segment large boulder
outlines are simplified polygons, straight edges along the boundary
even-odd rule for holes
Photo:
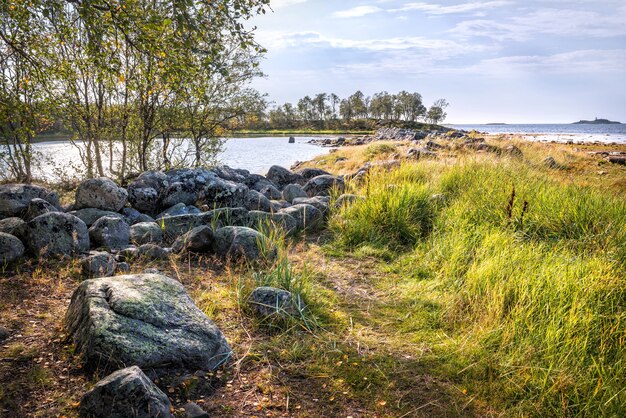
[[[297,198],[307,198],[308,196],[301,186],[296,184],[291,184],[284,187],[282,191],[282,199],[290,203]]]
[[[127,191],[108,178],[100,177],[102,178],[89,179],[82,182],[76,190],[75,205],[74,207],[76,210],[84,208],[93,208],[110,211],[117,212],[121,210],[127,202],[128,196]]]
[[[278,212],[292,216],[297,222],[298,228],[299,230],[314,229],[320,226],[323,221],[323,213],[315,207],[309,204],[297,204],[288,208],[282,209]]]
[[[0,232],[0,265],[4,266],[5,265],[11,263],[24,255],[25,249],[24,245],[19,239],[12,235]]]
[[[193,205],[198,199],[198,192],[194,184],[179,182],[171,184],[163,190],[161,198],[161,206],[167,208],[181,203],[185,205]]]
[[[179,203],[170,207],[156,216],[156,220],[157,219],[174,216],[193,214],[199,214],[202,212],[195,206],[191,205],[187,205],[184,203]]]
[[[177,239],[172,246],[173,252],[178,252],[187,251],[195,253],[206,253],[212,249],[214,241],[214,235],[212,229],[208,226],[204,225],[195,228]]]
[[[83,209],[77,210],[69,212],[71,214],[79,218],[89,227],[93,225],[98,219],[105,217],[116,217],[122,219],[126,218],[122,214],[115,212],[92,208],[85,208]]]
[[[201,225],[199,215],[191,214],[186,214],[184,215],[173,216],[156,219],[156,223],[162,228],[164,234],[164,238],[168,240],[173,240],[182,235],[188,232],[197,226]]]
[[[297,231],[298,227],[298,223],[295,218],[285,213],[270,213],[259,211],[250,211],[248,214],[248,222],[247,226],[259,231],[266,231],[270,228],[275,227],[281,228],[287,235],[289,235]]]
[[[299,174],[294,173],[286,168],[275,165],[269,168],[269,170],[266,176],[267,179],[272,182],[280,189],[289,184],[304,184],[305,180],[303,176]]]
[[[340,194],[345,188],[345,184],[343,179],[329,175],[322,175],[313,178],[306,183],[303,188],[309,197],[320,196],[329,196],[332,191],[337,190]]]
[[[270,200],[264,195],[254,190],[249,190],[246,196],[245,201],[245,207],[249,210],[258,210],[268,212],[272,209]]]
[[[150,243],[160,243],[163,239],[163,232],[160,227],[156,222],[142,222],[131,226],[130,229],[130,241],[136,244],[140,245]]]
[[[26,210],[23,215],[23,219],[26,221],[29,221],[40,215],[50,212],[59,212],[58,208],[53,205],[44,199],[36,198],[30,201]]]
[[[318,209],[324,215],[327,213],[330,207],[330,197],[326,196],[317,196],[309,198],[298,198],[294,199],[293,203],[294,205],[301,204],[306,204],[311,205]]]
[[[1,232],[17,236],[24,231],[26,226],[26,222],[22,219],[17,217],[11,217],[0,220],[0,232]]]
[[[272,287],[257,287],[251,294],[248,299],[248,304],[253,313],[260,318],[267,319],[293,317],[299,318],[304,310],[306,305],[299,297],[294,297],[292,293],[285,290]]]
[[[142,212],[153,214],[157,211],[160,193],[168,185],[168,176],[159,171],[147,171],[143,173],[128,186],[128,200],[132,207]]]
[[[125,220],[129,225],[133,225],[138,223],[147,222],[154,222],[154,218],[148,215],[141,213],[135,209],[130,207],[126,207],[121,210],[121,214],[123,215]]]
[[[225,226],[246,226],[248,218],[248,209],[241,207],[237,207],[235,208],[221,208],[205,212],[198,216],[199,224],[204,225],[209,225],[216,229]]]
[[[130,239],[130,226],[122,219],[115,217],[104,217],[97,220],[89,229],[89,234],[91,241],[91,245],[94,247],[121,248],[129,245]]]
[[[32,200],[37,198],[45,200],[55,207],[59,208],[59,199],[58,194],[43,187],[29,184],[6,184],[0,186],[0,218],[13,217],[19,217],[25,211]]]
[[[108,277],[114,275],[118,266],[118,263],[112,255],[106,252],[94,252],[81,260],[81,270],[83,275],[90,278],[97,277]]]
[[[216,253],[223,258],[230,260],[242,260],[254,261],[260,259],[272,260],[276,255],[276,250],[269,241],[266,236],[251,228],[238,226],[229,226],[218,229],[215,233],[214,248]]]
[[[249,190],[248,187],[243,184],[222,179],[218,177],[214,177],[208,181],[206,185],[204,185],[199,196],[199,202],[213,209],[216,208],[228,208],[245,206],[246,198]]]
[[[315,177],[322,175],[330,175],[332,174],[324,170],[317,168],[305,168],[303,169],[298,171],[297,174],[301,175],[307,181]]]
[[[39,216],[28,222],[25,234],[25,243],[28,249],[37,256],[48,255],[71,255],[77,253],[85,253],[89,251],[90,244],[88,228],[85,223],[77,217],[70,214],[57,212],[51,212]]]
[[[170,410],[171,404],[168,398],[143,372],[138,366],[132,366],[115,372],[101,380],[88,392],[81,398],[79,409],[80,417],[95,418],[168,418],[172,417]]]
[[[136,251],[136,256],[151,259],[159,260],[163,260],[168,259],[172,252],[171,248],[164,248],[152,243],[148,243],[140,246]]]
[[[179,282],[163,275],[153,274],[139,274],[92,279],[82,282],[73,294],[65,319],[68,335],[75,344],[76,352],[81,354],[87,369],[98,369],[113,370],[134,365],[146,370],[152,370],[159,375],[170,374],[175,371],[188,372],[215,370],[230,359],[231,350],[220,330],[193,302]]]

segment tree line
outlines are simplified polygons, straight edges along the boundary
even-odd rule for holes
[[[428,109],[424,104],[421,94],[402,91],[396,94],[391,94],[385,91],[366,96],[363,92],[358,91],[348,97],[342,99],[333,93],[320,93],[313,96],[306,96],[298,101],[296,105],[287,103],[274,107],[267,112],[267,119],[270,127],[276,129],[290,129],[310,126],[319,128],[338,127],[348,125],[353,121],[368,119],[387,121],[399,121],[412,122],[423,121],[435,124],[442,122],[447,117],[445,110],[449,104],[445,99],[438,99]]]
[[[0,3],[0,163],[5,176],[30,182],[38,158],[33,148],[33,141],[39,133],[62,127],[70,132],[72,144],[79,149],[84,174],[89,177],[111,174],[123,178],[130,173],[152,169],[166,169],[183,164],[204,165],[214,156],[222,131],[229,123],[265,108],[265,97],[248,87],[249,81],[259,74],[259,59],[265,51],[254,41],[253,32],[243,25],[248,19],[265,11],[269,0],[184,0],[180,1],[120,0],[7,0]],[[190,140],[180,142],[181,135]]]

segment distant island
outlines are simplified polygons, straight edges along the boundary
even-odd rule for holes
[[[621,122],[611,121],[607,119],[599,119],[596,117],[594,121],[583,120],[573,123],[576,124],[621,124]]]
[[[486,125],[491,126],[495,126],[508,125],[505,123],[488,123]]]

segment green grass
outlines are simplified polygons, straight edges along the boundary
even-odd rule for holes
[[[625,198],[551,178],[544,170],[522,162],[499,160],[478,162],[469,160],[450,166],[440,162],[408,164],[391,173],[373,173],[365,184],[352,187],[367,200],[338,210],[329,222],[333,237],[328,252],[372,255],[385,254],[379,266],[389,274],[386,282],[379,285],[395,292],[395,304],[379,314],[403,319],[396,325],[406,340],[433,346],[432,359],[442,377],[455,381],[507,416],[623,416],[626,412],[626,204]]]

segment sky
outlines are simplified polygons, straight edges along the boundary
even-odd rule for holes
[[[599,117],[626,122],[626,0],[441,0],[423,1],[393,0],[271,0],[272,12],[254,18],[250,23],[256,27],[256,40],[268,50],[261,67],[266,77],[254,81],[253,86],[268,95],[269,100],[279,104],[322,92],[333,93],[345,98],[359,89],[368,95],[381,91],[393,93],[403,90],[421,93],[427,105],[443,97],[449,102],[447,123],[566,123]]]

